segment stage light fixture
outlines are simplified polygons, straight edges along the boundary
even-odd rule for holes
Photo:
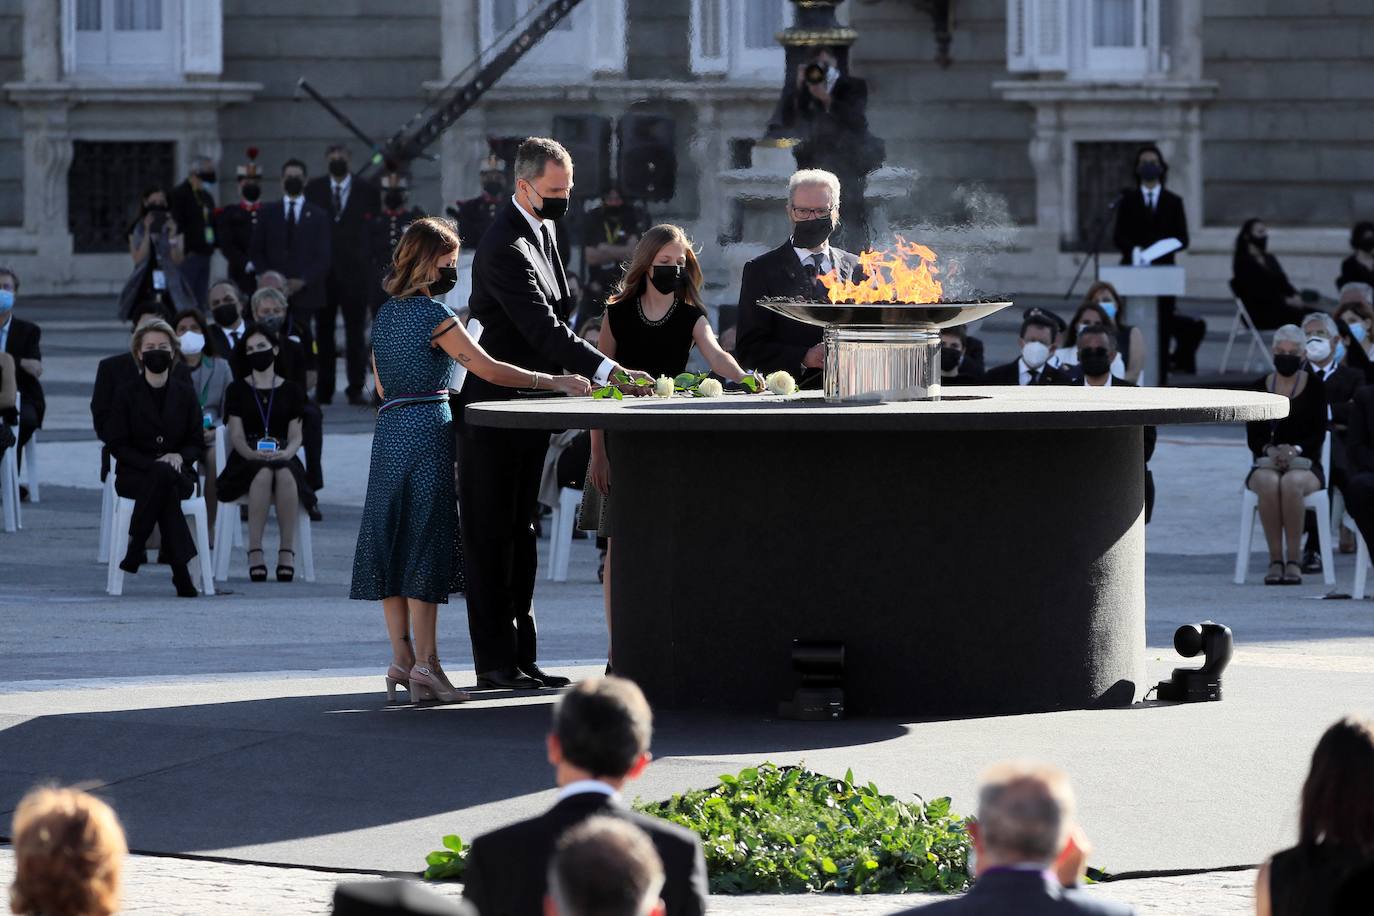
[[[1209,620],[1202,623],[1182,626],[1174,633],[1174,647],[1181,656],[1191,658],[1202,652],[1205,660],[1201,668],[1175,668],[1169,680],[1157,684],[1157,695],[1160,700],[1181,702],[1218,701],[1222,698],[1221,675],[1233,656],[1233,638],[1230,628]]]
[[[779,715],[783,718],[810,721],[839,720],[845,717],[843,678],[845,648],[842,642],[805,641],[794,638],[791,651],[792,666],[801,681],[792,699],[779,703]]]

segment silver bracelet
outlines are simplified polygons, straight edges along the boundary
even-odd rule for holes
[[[535,390],[539,390],[538,379],[538,372],[531,372],[533,389]]]

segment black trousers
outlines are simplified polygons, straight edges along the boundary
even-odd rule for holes
[[[367,360],[366,333],[368,322],[368,288],[364,281],[349,281],[331,276],[326,285],[326,306],[317,315],[316,339],[318,350],[318,369],[317,398],[322,401],[330,399],[336,391],[337,353],[335,334],[338,317],[342,312],[345,335],[346,394],[352,398],[362,393]]]
[[[1364,471],[1348,475],[1343,491],[1345,499],[1346,511],[1351,515],[1367,544],[1374,544],[1374,472]]]
[[[532,603],[537,565],[536,537],[532,525],[549,432],[486,428],[460,422],[457,427],[460,517],[467,582],[466,603],[476,671],[480,673],[535,663],[537,655],[537,630]]]
[[[1159,386],[1167,384],[1170,367],[1191,374],[1196,373],[1196,354],[1206,334],[1206,321],[1176,312],[1176,297],[1169,296],[1157,298],[1159,330],[1157,338],[1160,342],[1158,357]],[[1171,355],[1170,341],[1173,345]]]
[[[178,471],[165,462],[157,462],[148,470],[136,470],[119,465],[114,488],[119,496],[133,499],[135,503],[128,534],[134,551],[145,547],[155,527],[160,530],[162,552],[173,564],[188,564],[198,552],[180,503],[194,493],[195,481],[189,470]]]
[[[302,447],[306,457],[306,480],[312,490],[317,492],[324,487],[322,471],[323,418],[321,409],[317,403],[307,399],[304,406],[302,421]]]

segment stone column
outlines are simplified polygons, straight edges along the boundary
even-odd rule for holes
[[[62,76],[62,56],[63,38],[61,14],[61,0],[24,0],[23,11],[23,78],[25,82],[57,82]]]

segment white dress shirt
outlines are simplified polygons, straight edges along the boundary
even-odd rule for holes
[[[1152,211],[1156,208],[1159,195],[1162,185],[1157,185],[1152,188],[1142,186],[1141,190],[1146,207]]]
[[[1046,371],[1051,368],[1048,361],[1037,370],[1032,370],[1025,362],[1023,358],[1018,357],[1018,384],[1022,386],[1030,385],[1032,372],[1037,372],[1040,376]]]
[[[547,229],[551,246],[557,247],[555,228],[551,221],[541,219],[533,215],[520,204],[513,194],[511,198],[517,210],[524,218],[531,228],[542,249],[543,243],[541,228]],[[606,385],[616,364],[614,360],[607,358],[598,366],[592,380],[599,385]]]
[[[829,246],[827,242],[819,252],[813,252],[807,249],[795,247],[793,249],[804,267],[812,263],[811,258],[816,254],[820,254],[822,258],[820,273],[828,273],[834,266]]]
[[[599,780],[579,780],[568,784],[560,789],[555,800],[555,804],[569,797],[577,794],[592,793],[602,794],[614,800],[619,800],[619,794],[613,787]]]
[[[1113,387],[1113,375],[1109,373],[1106,382],[1100,386],[1095,386],[1090,384],[1085,376],[1083,380],[1083,387]]]
[[[283,201],[284,212],[289,222],[292,216],[294,205],[294,217],[296,222],[299,223],[303,214],[303,208],[305,201],[303,195],[294,197],[284,196]]]

